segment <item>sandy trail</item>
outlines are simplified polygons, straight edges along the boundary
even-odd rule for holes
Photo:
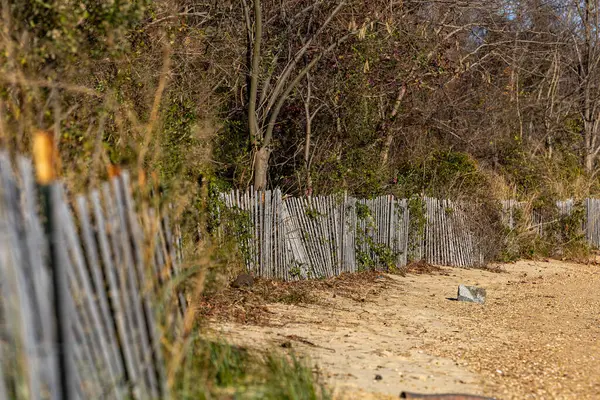
[[[280,304],[268,305],[272,316],[267,327],[221,323],[217,324],[219,333],[236,343],[261,348],[290,344],[296,353],[307,354],[318,365],[337,399],[396,398],[402,390],[426,393],[463,393],[487,395],[502,399],[600,399],[600,267],[559,262],[524,262],[502,266],[506,273],[448,268],[434,275],[385,276],[364,287],[361,300],[334,295],[335,291],[321,293],[318,304],[288,306]],[[452,301],[460,283],[479,285],[488,289],[487,304],[481,305]]]

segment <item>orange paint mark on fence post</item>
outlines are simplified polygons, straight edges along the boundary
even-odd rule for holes
[[[120,176],[121,174],[121,169],[119,165],[113,164],[112,163],[108,165],[107,170],[109,179],[113,180],[112,179]]]
[[[54,143],[53,134],[49,131],[39,130],[34,134],[33,149],[33,156],[37,180],[40,185],[47,185],[53,182],[57,177],[57,152]]]

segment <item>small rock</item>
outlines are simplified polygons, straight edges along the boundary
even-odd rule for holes
[[[475,286],[470,286],[460,285],[458,289],[458,294],[457,301],[472,302],[481,304],[485,304],[486,295],[486,290]]]
[[[292,348],[292,343],[289,341],[285,341],[287,342],[283,342],[281,345],[282,348]]]
[[[249,288],[253,286],[254,284],[254,279],[251,275],[245,273],[238,275],[238,277],[232,282],[231,286],[234,288]]]
[[[383,379],[383,377],[381,375],[377,374],[374,379],[377,381],[379,381]]]

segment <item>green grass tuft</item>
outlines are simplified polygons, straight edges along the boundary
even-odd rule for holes
[[[253,352],[241,347],[233,346],[223,342],[213,342],[197,337],[192,344],[190,351],[179,371],[172,394],[175,399],[230,399],[249,400],[253,399],[280,400],[326,400],[331,397],[319,380],[319,376],[310,366],[306,360],[274,350],[264,353]]]

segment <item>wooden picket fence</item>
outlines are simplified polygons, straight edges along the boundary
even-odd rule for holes
[[[567,200],[555,202],[555,215],[548,216],[543,214],[540,210],[533,209],[527,211],[527,203],[514,200],[508,200],[502,201],[502,214],[504,225],[511,229],[515,229],[519,219],[526,218],[525,225],[528,226],[539,235],[543,236],[548,225],[555,222],[556,218],[571,215],[576,206],[576,202],[572,198]],[[597,220],[600,216],[600,200],[589,198],[583,202],[586,212],[580,227],[579,227],[586,235],[587,240],[592,246],[597,247],[600,243],[600,227]]]
[[[160,340],[165,333],[177,334],[185,307],[185,301],[181,293],[170,296],[169,281],[179,270],[173,236],[166,221],[156,211],[136,212],[127,172],[84,197],[69,198],[61,182],[42,186],[36,184],[31,160],[20,157],[14,168],[6,153],[0,152],[0,399],[140,399],[169,397]],[[157,299],[159,295],[173,298],[160,306],[170,305],[162,315],[157,313]]]
[[[422,259],[431,264],[464,267],[473,267],[484,263],[483,252],[479,245],[479,239],[469,226],[465,210],[459,204],[449,200],[424,197],[426,221],[424,235],[418,242],[420,249],[413,259],[418,260]]]
[[[600,199],[596,199],[588,198],[585,203],[586,205],[585,230],[587,242],[594,248],[600,248]]]
[[[234,191],[222,194],[223,201],[227,209],[234,212],[239,224],[240,218],[245,228],[232,229],[236,233],[249,271],[258,276],[288,280],[316,277],[332,277],[344,272],[355,272],[361,269],[399,267],[406,265],[409,259],[424,259],[434,264],[468,267],[483,263],[476,236],[468,229],[464,210],[452,201],[423,198],[421,204],[424,222],[420,233],[410,232],[410,213],[407,200],[388,195],[370,199],[357,199],[349,196],[293,197],[283,197],[281,191],[277,189],[273,191]]]
[[[482,236],[485,229],[477,230],[468,205],[445,199],[424,197],[417,199],[418,207],[410,212],[407,199],[398,199],[390,195],[367,200],[344,196],[293,197],[283,196],[280,190],[270,191],[233,191],[221,194],[225,209],[232,213],[222,219],[236,222],[229,230],[237,236],[249,272],[262,277],[291,280],[315,277],[332,277],[344,272],[355,272],[365,268],[387,268],[392,264],[400,268],[410,261],[422,260],[436,265],[472,267],[485,264],[487,239]],[[501,219],[506,228],[515,229],[518,222],[525,218],[529,229],[539,235],[544,235],[546,229],[555,219],[573,213],[575,200],[557,201],[554,215],[545,215],[539,210],[526,210],[526,203],[510,200],[501,202]],[[591,246],[600,247],[600,200],[588,198],[585,202],[586,214],[581,228]]]
[[[283,197],[279,189],[272,191],[250,191],[243,193],[238,191],[222,194],[226,209],[236,214],[228,218],[238,225],[232,229],[239,238],[240,246],[245,257],[249,271],[258,276],[288,280],[334,276],[346,272],[359,271],[361,258],[368,259],[375,263],[392,262],[398,265],[405,265],[407,261],[408,208],[405,200],[398,200],[389,195],[371,200],[360,200],[350,197],[309,197],[305,198]],[[388,254],[382,254],[380,250],[389,249]]]

